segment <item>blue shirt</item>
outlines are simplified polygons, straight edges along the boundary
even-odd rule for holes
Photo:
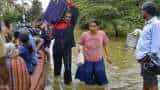
[[[36,51],[37,51],[36,47],[36,43],[32,35],[30,33],[29,35],[29,41],[31,44],[35,52]]]
[[[32,73],[34,68],[32,62],[32,55],[30,54],[28,49],[22,45],[19,47],[19,52],[20,56],[24,59],[25,62],[29,73]]]
[[[44,41],[44,45],[43,43],[44,47],[44,48],[49,47],[50,41],[49,33],[53,30],[48,30],[46,31],[41,31],[40,36]]]
[[[148,21],[146,22],[144,27],[143,30],[143,31],[138,42],[135,54],[137,60],[139,60],[145,57],[146,55],[146,54],[150,53],[154,53],[157,54],[158,57],[160,57],[160,19],[159,21],[157,17],[154,17],[152,18]]]
[[[34,39],[30,33],[29,36],[29,41],[31,44],[33,49],[32,58],[32,62],[35,66],[36,65],[38,60],[37,53],[36,41]]]

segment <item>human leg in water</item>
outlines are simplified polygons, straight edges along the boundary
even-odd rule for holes
[[[62,58],[63,54],[61,52],[57,52],[59,51],[54,49],[53,57],[54,59],[54,75],[56,76],[60,76],[61,75],[62,63]]]
[[[70,84],[72,81],[72,77],[71,66],[71,62],[72,60],[71,59],[72,55],[71,48],[68,48],[64,50],[64,54],[63,57],[65,70],[64,73],[64,83],[66,84]]]

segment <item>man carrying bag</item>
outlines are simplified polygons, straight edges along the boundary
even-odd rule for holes
[[[145,24],[143,30],[142,35],[141,35],[137,45],[136,52],[136,58],[141,65],[141,74],[143,78],[143,90],[158,90],[158,82],[157,75],[160,74],[159,70],[160,66],[160,40],[159,42],[160,36],[160,20],[158,20],[157,16],[156,18],[157,14],[157,10],[155,4],[152,2],[147,2],[143,4],[142,9],[142,14],[145,21]]]

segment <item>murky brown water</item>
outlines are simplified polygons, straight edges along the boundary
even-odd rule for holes
[[[110,81],[108,86],[95,86],[85,85],[84,83],[74,79],[72,84],[68,86],[64,85],[62,77],[58,78],[54,78],[52,70],[48,68],[47,71],[48,71],[47,75],[47,79],[46,84],[47,85],[45,90],[108,90],[107,88],[109,88],[109,90],[138,90],[142,90],[142,79],[140,76],[140,70],[139,65],[134,58],[134,50],[132,49],[126,49],[125,46],[125,40],[121,39],[111,39],[109,45],[109,49],[111,57],[112,57],[113,65],[110,65],[106,63],[106,71],[109,81]],[[72,67],[73,79],[75,74],[77,68],[76,61],[76,49],[73,49],[73,56]]]

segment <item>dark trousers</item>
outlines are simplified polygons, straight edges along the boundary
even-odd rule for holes
[[[54,74],[55,76],[59,76],[61,73],[62,66],[62,62],[63,60],[65,70],[64,73],[64,82],[67,83],[71,82],[72,81],[71,66],[71,56],[72,58],[71,51],[72,53],[71,48],[61,49],[63,48],[53,48],[53,51],[54,55],[53,53],[54,63]]]

